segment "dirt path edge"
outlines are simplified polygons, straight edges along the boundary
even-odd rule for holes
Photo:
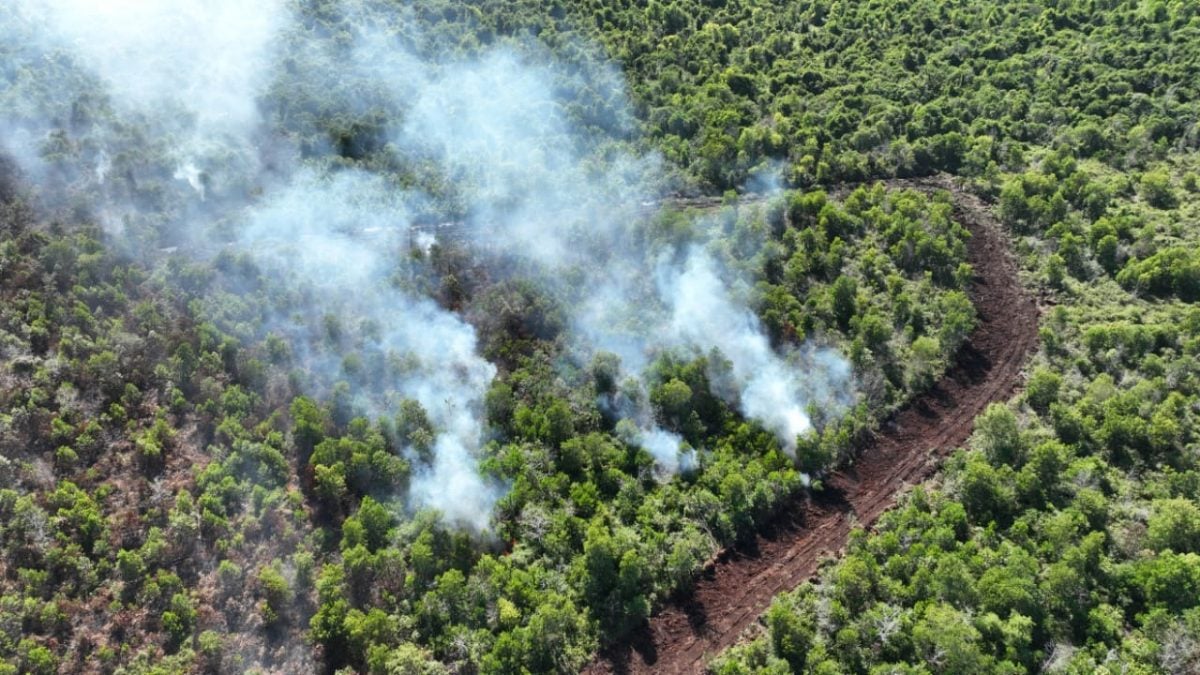
[[[588,674],[702,673],[709,659],[730,646],[765,612],[774,597],[815,576],[823,560],[840,554],[854,526],[871,527],[904,491],[934,475],[944,458],[971,435],[974,419],[989,403],[1009,399],[1018,388],[1024,363],[1037,346],[1039,309],[1033,297],[1021,286],[1007,233],[980,198],[962,189],[950,176],[882,181],[891,189],[948,190],[953,196],[955,217],[972,232],[967,255],[976,272],[970,294],[980,320],[945,375],[931,389],[898,411],[858,453],[854,462],[826,478],[824,491],[801,495],[749,543],[721,551],[705,569],[692,588],[663,607],[624,642],[603,650],[584,672]]]

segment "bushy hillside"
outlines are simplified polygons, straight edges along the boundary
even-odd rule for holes
[[[0,597],[0,672],[579,672],[601,646],[619,643],[692,582],[717,550],[746,540],[842,462],[891,414],[937,382],[975,326],[967,232],[946,193],[889,188],[877,179],[950,173],[989,202],[1011,236],[1027,284],[1046,304],[1041,345],[1020,397],[987,409],[968,448],[811,584],[778,599],[763,635],[714,662],[714,672],[1187,672],[1200,666],[1196,357],[1200,279],[1196,145],[1200,142],[1200,11],[1192,2],[1092,0],[1021,2],[676,0],[650,3],[336,0],[164,2],[160,13],[86,8],[72,0],[22,0],[0,23]]]
[[[1053,253],[1034,235],[1022,239],[1043,260],[1056,302],[1043,323],[1041,349],[1029,373],[1024,394],[1007,405],[995,405],[976,421],[977,430],[968,448],[951,460],[940,482],[917,490],[871,534],[855,538],[845,559],[825,569],[818,582],[779,599],[766,618],[767,634],[714,664],[713,672],[1018,672],[1187,673],[1200,668],[1199,541],[1195,527],[1200,481],[1197,448],[1197,355],[1200,348],[1200,309],[1183,299],[1186,286],[1151,281],[1160,276],[1188,278],[1186,263],[1164,269],[1177,251],[1194,249],[1197,195],[1169,184],[1171,209],[1123,200],[1100,216],[1068,211],[1066,217],[1089,224],[1097,260],[1086,252],[1064,253],[1065,233]],[[1137,223],[1137,234],[1113,235],[1114,222]],[[1127,254],[1133,257],[1115,279],[1104,272]],[[1027,184],[1040,179],[1037,174],[1012,179]]]

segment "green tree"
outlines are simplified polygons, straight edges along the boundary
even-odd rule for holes
[[[966,616],[952,607],[938,603],[928,607],[913,629],[914,646],[921,660],[936,673],[971,673],[990,672],[995,661],[982,651],[982,636]]]
[[[1006,465],[1018,467],[1024,463],[1025,455],[1025,445],[1022,439],[1015,414],[1007,405],[993,402],[975,421],[975,443],[984,453],[990,463],[996,466]]]
[[[857,299],[858,287],[854,279],[841,274],[833,283],[830,290],[832,307],[834,317],[840,326],[844,329],[848,328],[850,321],[857,313]]]
[[[1033,371],[1026,384],[1025,399],[1033,409],[1042,414],[1046,414],[1052,404],[1057,402],[1062,385],[1062,376],[1047,368],[1039,367]]]
[[[1171,550],[1177,553],[1200,553],[1200,509],[1195,502],[1185,498],[1156,499],[1151,505],[1152,510],[1147,524],[1147,545],[1156,550]]]
[[[803,672],[808,656],[817,640],[815,620],[817,615],[814,607],[809,601],[797,606],[776,600],[766,615],[773,653],[786,660],[793,672]],[[801,591],[800,598],[809,598],[808,594]]]
[[[681,428],[691,412],[692,390],[686,383],[676,378],[672,379],[654,388],[651,393],[651,401],[660,412],[663,419],[676,429]]]
[[[1139,195],[1150,205],[1160,209],[1173,209],[1178,203],[1177,199],[1171,184],[1170,174],[1164,169],[1157,169],[1143,174],[1138,184]]]

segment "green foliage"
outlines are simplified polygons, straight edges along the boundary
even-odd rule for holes
[[[1138,184],[1138,193],[1147,203],[1156,208],[1163,209],[1170,209],[1175,207],[1178,202],[1171,185],[1171,178],[1169,173],[1161,168],[1143,174]]]
[[[975,442],[982,451],[990,464],[998,466],[1005,465],[1019,468],[1024,462],[1024,444],[1021,438],[1017,420],[1011,409],[1002,404],[993,403],[981,414],[976,418],[975,425],[976,433]]]
[[[942,351],[940,343],[937,339],[929,336],[920,336],[913,341],[912,346],[910,385],[914,391],[920,391],[926,389],[932,384],[940,364]]]
[[[1044,414],[1048,411],[1050,406],[1058,401],[1062,385],[1062,376],[1049,369],[1040,366],[1031,374],[1026,384],[1025,399],[1035,411]]]
[[[325,438],[329,423],[326,415],[313,400],[303,397],[297,397],[290,406],[290,411],[293,422],[293,438],[297,449],[301,454],[302,461],[306,461],[318,444]]]
[[[646,384],[623,382],[614,355],[579,364],[565,347],[569,309],[519,268],[485,281],[447,249],[429,253],[431,278],[395,280],[463,313],[479,334],[481,352],[500,367],[483,406],[490,433],[481,461],[509,489],[495,513],[496,537],[474,537],[402,510],[412,477],[428,469],[437,430],[418,402],[397,396],[368,421],[358,390],[405,367],[373,348],[372,331],[275,289],[244,259],[222,252],[210,264],[166,253],[146,267],[107,250],[86,208],[63,210],[59,223],[37,228],[0,175],[0,442],[7,451],[0,465],[0,671],[56,672],[94,663],[102,671],[245,670],[241,654],[291,653],[277,670],[441,673],[579,672],[598,644],[619,639],[674,591],[688,585],[713,551],[755,531],[784,501],[851,451],[851,441],[939,377],[976,326],[967,235],[948,196],[844,182],[952,171],[988,200],[1016,240],[1021,265],[1056,310],[1043,317],[1043,347],[1018,405],[991,406],[979,419],[971,449],[950,462],[939,492],[917,491],[823,574],[823,582],[780,598],[767,616],[767,636],[713,667],[718,672],[1029,672],[1050,664],[1067,672],[1193,672],[1200,635],[1196,436],[1198,321],[1181,306],[1200,299],[1196,232],[1197,11],[1191,2],[1036,2],[776,3],[694,0],[556,3],[439,1],[414,5],[398,38],[449,61],[533,35],[543,48],[587,83],[560,82],[590,165],[603,170],[613,144],[657,152],[674,170],[664,190],[716,194],[780,166],[786,192],[757,204],[728,191],[718,212],[665,214],[631,226],[630,245],[701,238],[732,274],[781,352],[814,340],[851,357],[860,401],[837,423],[816,411],[817,431],[797,439],[795,457],[715,394],[725,365],[720,354],[657,354]],[[260,102],[308,152],[333,146],[346,168],[385,167],[396,184],[428,190],[433,208],[457,209],[421,162],[384,143],[379,109],[332,110],[322,95],[307,96],[284,75]],[[667,481],[611,411],[638,400],[697,451],[694,471]],[[343,381],[319,393],[288,332],[291,320],[319,335]],[[307,31],[344,49],[355,13],[328,1],[297,5]],[[164,199],[142,137],[134,133],[121,160],[137,168],[111,185],[146,200]],[[623,67],[637,119],[632,126],[612,119],[620,98],[593,76],[610,57]],[[96,149],[50,133],[46,158]],[[105,106],[65,100],[73,126]],[[297,648],[304,631],[326,663]],[[160,236],[131,219],[129,236]]]
[[[1118,275],[1117,280],[1127,288],[1159,296],[1175,296],[1184,301],[1193,301],[1200,300],[1200,254],[1193,247],[1167,247],[1142,260],[1132,259]]]
[[[1111,662],[1136,672],[1169,672],[1193,661],[1181,618],[1197,606],[1197,548],[1196,455],[1176,451],[1180,438],[1192,438],[1197,420],[1179,404],[1200,399],[1200,380],[1191,372],[1195,351],[1180,348],[1179,331],[1192,331],[1188,306],[1173,303],[1137,310],[1138,323],[1121,321],[1122,308],[1065,307],[1046,318],[1050,328],[1062,333],[1062,340],[1039,355],[1022,399],[1029,405],[994,404],[978,417],[971,448],[950,460],[940,492],[915,491],[881,521],[874,534],[852,537],[847,557],[822,572],[821,583],[779,597],[767,615],[768,635],[717,660],[713,672],[767,672],[778,659],[803,672],[1029,672],[1050,661],[1069,658],[1073,668],[1093,673]],[[1080,646],[1066,658],[1051,646],[1067,642]],[[1120,373],[1127,386],[1118,389],[1111,371]],[[1143,646],[1129,651],[1131,640]]]
[[[804,602],[795,606],[782,602],[775,602],[767,615],[767,623],[771,638],[772,652],[787,662],[794,673],[803,671],[810,653],[815,645],[817,628],[815,624],[816,608],[811,602]],[[803,601],[812,599],[812,593],[802,593],[795,596]]]
[[[1180,498],[1154,500],[1151,504],[1152,511],[1147,523],[1147,545],[1156,550],[1171,550],[1177,553],[1200,553],[1200,507],[1192,499]]]
[[[283,575],[280,562],[276,560],[269,565],[263,566],[259,571],[257,577],[257,594],[260,599],[260,612],[265,624],[270,625],[276,624],[287,610],[292,600],[292,592],[287,580]]]
[[[841,327],[846,328],[849,324],[850,320],[857,313],[857,285],[854,280],[845,276],[838,276],[831,288],[831,300],[834,316]]]
[[[382,547],[388,542],[390,529],[393,522],[392,516],[385,506],[368,496],[363,499],[357,512],[343,523],[343,531],[342,548],[350,548],[361,544],[366,546],[372,552]]]

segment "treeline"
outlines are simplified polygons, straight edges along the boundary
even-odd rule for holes
[[[756,172],[781,163],[793,184],[829,183],[883,176],[925,175],[935,171],[990,177],[1025,166],[1033,149],[1055,145],[1122,170],[1138,170],[1176,150],[1194,150],[1198,144],[1196,71],[1200,64],[1200,11],[1189,2],[1093,0],[1003,2],[918,0],[909,3],[805,1],[781,5],[753,0],[553,3],[531,2],[486,2],[467,7],[447,0],[422,4],[416,15],[429,26],[427,34],[464,49],[512,34],[533,34],[569,59],[588,64],[596,55],[580,45],[597,39],[628,75],[643,129],[668,159],[712,187],[742,186]],[[472,26],[472,40],[458,38],[463,24]],[[594,109],[581,120],[604,119]]]
[[[947,197],[868,185],[836,198],[820,189],[841,181],[946,171],[969,177],[1014,234],[1029,277],[1059,307],[1045,320],[1042,349],[1023,396],[984,415],[971,449],[952,461],[943,484],[920,491],[812,586],[783,598],[767,618],[767,637],[715,664],[717,671],[1022,672],[1027,670],[1185,672],[1197,665],[1195,363],[1200,275],[1195,251],[1198,9],[1188,2],[867,2],[708,0],[638,3],[437,2],[411,7],[412,31],[397,37],[421,53],[474,54],[498,42],[541,45],[573,66],[561,82],[581,139],[657,150],[677,169],[670,182],[681,191],[761,185],[778,168],[791,190],[763,204],[736,199],[708,214],[665,212],[638,230],[646,239],[679,237],[701,215],[714,256],[751,283],[743,287],[777,348],[808,341],[839,347],[854,363],[860,399],[839,418],[822,418],[795,458],[712,393],[719,354],[664,354],[652,366],[647,398],[657,422],[698,449],[697,466],[668,481],[597,402],[620,386],[608,355],[580,364],[564,349],[565,313],[538,283],[474,272],[466,251],[449,243],[414,253],[414,284],[474,323],[485,355],[502,367],[486,398],[485,472],[510,486],[495,516],[495,538],[478,539],[399,506],[433,433],[421,406],[401,401],[393,414],[368,416],[352,396],[354,385],[387,376],[389,365],[352,338],[372,327],[307,315],[304,326],[345,350],[330,390],[311,392],[300,359],[266,321],[271,307],[302,308],[303,297],[272,285],[247,257],[217,255],[202,264],[169,254],[149,269],[107,247],[87,208],[70,209],[61,224],[36,224],[14,181],[0,174],[0,530],[0,672],[118,671],[354,668],[374,672],[576,672],[600,643],[619,639],[673,591],[686,587],[713,550],[750,534],[814,474],[840,459],[857,436],[941,373],[975,321],[967,297],[966,232],[953,220]],[[381,107],[331,109],[327,92],[299,89],[284,76],[261,104],[304,153],[334,152],[338,166],[364,166],[431,193],[440,212],[455,213],[454,196],[441,177],[387,151]],[[112,184],[170,214],[185,203],[160,177],[174,170],[163,148],[141,148],[135,128],[121,128]],[[391,2],[298,2],[307,32],[349,45],[352,12]],[[638,117],[633,125],[619,115],[609,56],[627,75]],[[96,148],[53,136],[46,158],[94,158]],[[112,113],[95,100],[64,102],[63,120]],[[158,223],[129,220],[127,234],[159,249]]]
[[[464,300],[466,316],[491,315],[484,307],[526,307],[514,325],[556,327],[547,331],[483,332],[487,348],[511,364],[493,384],[486,401],[488,422],[499,438],[488,447],[486,467],[511,486],[497,509],[496,532],[506,544],[502,552],[489,551],[423,517],[405,523],[377,505],[385,473],[371,468],[372,458],[391,458],[391,422],[335,424],[326,410],[303,400],[293,404],[294,434],[314,449],[309,460],[319,485],[338,485],[337,498],[322,502],[340,525],[339,554],[332,555],[317,580],[319,598],[311,634],[331,663],[383,671],[416,658],[415,643],[435,662],[486,672],[571,671],[581,667],[601,642],[620,639],[668,595],[687,586],[713,551],[752,533],[803,485],[800,471],[820,472],[849,451],[854,438],[940,371],[975,318],[963,291],[966,232],[947,218],[948,197],[863,188],[839,203],[821,192],[796,193],[767,204],[725,207],[701,219],[726,236],[712,240],[718,249],[759,234],[758,254],[740,260],[791,273],[757,287],[763,317],[775,310],[771,298],[802,298],[810,312],[793,309],[796,325],[778,324],[781,349],[808,337],[854,347],[865,373],[878,373],[873,401],[863,401],[842,418],[818,419],[821,430],[795,459],[786,455],[773,435],[745,420],[714,394],[712,377],[720,355],[663,354],[651,367],[647,395],[659,425],[681,434],[698,453],[696,464],[672,481],[657,471],[648,452],[629,442],[616,418],[600,404],[619,387],[610,354],[563,369],[560,332],[551,301],[534,286],[501,284]],[[946,273],[936,277],[890,262],[889,247],[941,253]],[[412,438],[417,409],[394,423]],[[916,299],[900,315],[892,311],[894,294]],[[812,238],[811,250],[788,241]],[[874,260],[871,266],[849,265],[850,260]],[[669,221],[682,216],[669,213],[657,217]],[[672,231],[662,224],[649,231]]]
[[[1010,403],[994,405],[978,418],[969,447],[954,457],[937,483],[917,489],[871,533],[856,533],[846,558],[824,569],[818,580],[778,599],[765,618],[765,635],[714,662],[715,673],[817,672],[1010,673],[1030,672],[1181,673],[1200,669],[1200,542],[1195,524],[1200,512],[1200,465],[1196,454],[1200,317],[1190,286],[1197,231],[1182,223],[1200,202],[1190,178],[1193,159],[1180,157],[1164,168],[1136,178],[1049,152],[1034,169],[1006,180],[997,208],[1017,236],[1027,266],[1058,304],[1042,322],[1041,347],[1022,394]]]
[[[719,660],[711,669],[716,673],[814,672],[962,672],[1021,673],[1045,668],[1052,672],[1190,672],[1200,665],[1200,532],[1197,527],[1200,472],[1195,453],[1196,358],[1200,343],[1200,313],[1190,308],[1170,307],[1104,316],[1088,310],[1056,310],[1045,327],[1072,347],[1045,348],[1023,396],[1011,405],[994,405],[979,418],[970,449],[953,458],[938,485],[917,489],[869,535],[858,533],[844,559],[822,571],[820,581],[779,598],[766,616],[767,635]]]
[[[58,672],[90,662],[136,672],[158,662],[208,671],[263,665],[307,669],[318,663],[393,672],[466,668],[491,672],[575,670],[602,641],[618,639],[672,592],[687,586],[713,550],[750,534],[802,485],[801,471],[819,472],[846,453],[853,438],[939,373],[974,319],[964,293],[966,232],[949,218],[949,197],[873,186],[836,200],[819,191],[789,193],[768,202],[728,205],[707,213],[662,213],[648,236],[671,236],[671,223],[696,220],[732,270],[763,281],[747,288],[780,350],[814,339],[851,353],[864,381],[863,397],[845,416],[816,417],[819,430],[795,460],[784,453],[774,435],[744,419],[712,392],[716,354],[664,353],[650,370],[649,403],[662,427],[679,432],[698,453],[696,465],[669,481],[599,403],[616,385],[609,356],[564,366],[563,325],[551,296],[529,282],[472,280],[453,247],[435,248],[416,265],[434,289],[456,273],[465,281],[453,299],[467,317],[479,317],[482,343],[505,367],[486,398],[487,420],[496,438],[486,450],[485,471],[510,485],[495,517],[494,535],[482,539],[447,528],[433,513],[404,514],[402,498],[435,433],[419,403],[404,401],[393,416],[368,416],[350,391],[376,356],[342,343],[341,381],[318,400],[298,395],[307,377],[289,346],[263,322],[293,294],[259,275],[249,260],[222,255],[205,264],[172,257],[151,274],[103,246],[88,227],[38,228],[18,201],[6,204],[2,256],[4,374],[2,427],[6,466],[0,488],[0,539],[6,563],[0,598],[11,621],[0,633],[0,654],[13,672]],[[346,330],[328,317],[310,317],[320,331]],[[319,650],[296,649],[304,634]]]

